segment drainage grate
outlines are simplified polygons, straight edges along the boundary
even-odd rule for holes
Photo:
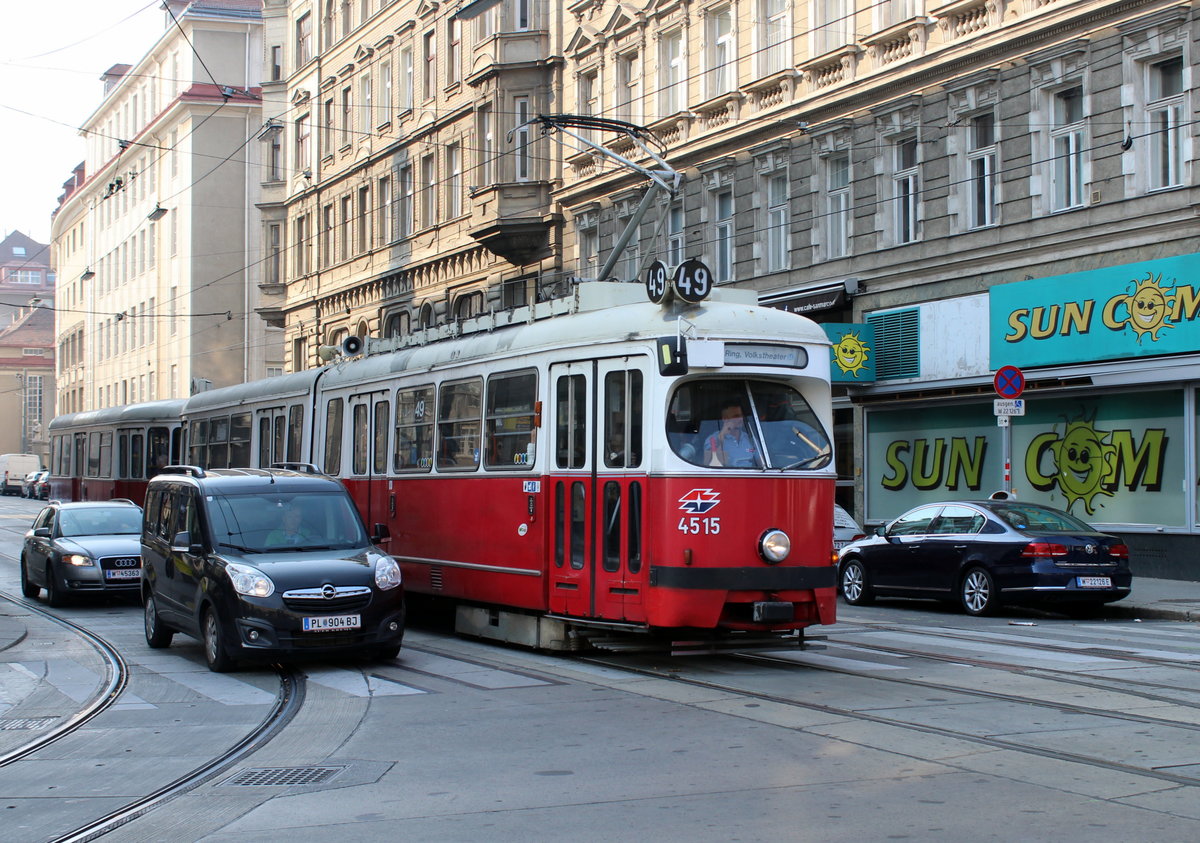
[[[257,768],[240,771],[223,784],[231,786],[302,786],[324,783],[347,768],[343,766],[304,766],[300,767]]]
[[[37,718],[0,718],[0,730],[4,731],[13,730],[25,730],[32,731],[45,729],[55,723],[58,719],[57,717],[39,717]]]

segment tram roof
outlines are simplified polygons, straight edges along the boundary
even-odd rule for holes
[[[164,399],[160,400],[92,410],[57,416],[48,425],[49,431],[100,425],[112,425],[178,421],[185,399]]]
[[[200,411],[215,407],[237,406],[251,399],[257,403],[274,398],[281,400],[307,396],[311,392],[313,385],[328,367],[322,367],[269,378],[262,380],[204,391],[191,396],[186,402],[183,409],[184,414]]]
[[[588,282],[577,287],[576,307],[570,316],[509,323],[487,330],[466,325],[462,336],[409,346],[329,367],[323,384],[333,386],[397,372],[412,372],[484,358],[511,358],[556,349],[587,348],[586,357],[604,353],[598,347],[677,334],[682,316],[689,335],[704,339],[757,342],[781,341],[826,346],[831,343],[821,328],[809,318],[774,308],[759,306],[754,291],[717,289],[709,300],[696,304],[661,306],[647,301],[643,286],[629,283]],[[492,317],[471,320],[474,326],[487,325]]]

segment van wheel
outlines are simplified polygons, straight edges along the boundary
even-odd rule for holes
[[[56,581],[52,564],[47,564],[45,571],[45,578],[46,602],[50,607],[59,608],[67,604],[66,596]]]
[[[21,591],[24,597],[32,599],[37,598],[41,589],[29,579],[26,560],[22,555],[20,562],[20,577]]]
[[[144,601],[144,629],[146,642],[150,648],[160,649],[169,647],[173,639],[174,631],[164,625],[157,610],[156,601],[152,591],[148,589]]]
[[[387,645],[382,645],[376,648],[374,655],[376,660],[387,661],[395,659],[399,654],[401,650],[401,643]]]
[[[211,607],[205,610],[202,622],[203,648],[206,661],[210,671],[221,673],[229,671],[235,667],[235,661],[229,656],[225,641],[224,632],[216,613]]]

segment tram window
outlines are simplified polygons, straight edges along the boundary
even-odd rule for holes
[[[586,510],[585,485],[582,481],[572,482],[571,497],[570,563],[572,569],[583,569],[585,562],[585,550],[586,546],[585,537]]]
[[[267,416],[260,416],[258,426],[258,450],[257,463],[258,467],[263,468],[269,467],[272,463],[271,450],[272,439],[271,437],[272,419]]]
[[[627,495],[628,521],[627,550],[627,565],[630,573],[639,573],[641,566],[642,499],[642,487],[640,482],[634,481],[629,484]]]
[[[441,384],[438,406],[438,444],[437,465],[439,469],[454,470],[471,470],[479,465],[480,434],[481,422],[480,418],[482,383],[480,379]]]
[[[209,421],[208,461],[205,467],[212,468],[229,468],[229,445],[230,423],[229,417],[216,417]]]
[[[352,413],[352,473],[356,475],[367,475],[368,459],[368,440],[369,431],[367,418],[368,414],[368,405],[364,403],[353,404]]]
[[[117,449],[116,476],[121,479],[125,479],[129,477],[129,434],[125,431],[118,431],[116,442]]]
[[[586,406],[585,379],[583,375],[566,375],[558,378],[556,386],[556,463],[558,468],[580,468],[585,465],[586,449]]]
[[[669,406],[666,427],[668,444],[675,454],[693,465],[721,468],[817,469],[826,466],[832,458],[832,446],[822,424],[800,392],[788,383],[765,380],[714,378],[689,381],[680,385],[673,395]]]
[[[189,441],[190,463],[202,467],[206,467],[206,451],[208,427],[208,420],[195,420],[189,424]]]
[[[251,414],[247,413],[232,414],[230,421],[229,448],[229,467],[250,467]]]
[[[604,386],[604,463],[609,468],[636,467],[640,464],[642,447],[642,373],[636,370],[610,372],[605,375]]]
[[[288,411],[287,434],[287,450],[286,461],[301,462],[304,418],[304,407],[300,405],[292,405]],[[276,457],[283,451],[280,447],[283,441],[283,437],[280,431],[280,425],[282,418],[276,420]]]
[[[71,477],[80,477],[84,476],[86,465],[85,455],[87,454],[87,435],[83,433],[76,433],[74,439],[74,454],[71,466]]]
[[[555,528],[555,566],[559,568],[563,567],[565,556],[565,538],[567,529],[564,482],[559,480],[555,486],[554,520]]]
[[[99,476],[106,478],[112,477],[112,465],[113,435],[111,431],[100,432]]]
[[[389,428],[389,415],[390,409],[387,401],[377,401],[374,406],[373,435],[372,472],[377,475],[387,473],[388,440]]]
[[[166,427],[151,427],[148,432],[148,456],[147,477],[153,477],[164,467],[170,463],[171,457],[170,441],[172,432]]]
[[[434,393],[431,385],[414,388],[398,390],[396,394],[396,430],[393,463],[395,471],[429,471],[433,462],[433,403]]]
[[[494,376],[488,379],[486,466],[498,469],[527,468],[534,464],[533,436],[534,424],[534,406],[537,394],[537,377],[535,372],[509,373]]]
[[[323,469],[326,474],[337,475],[341,469],[341,460],[343,425],[343,399],[338,398],[330,400],[326,410],[325,448]]]
[[[140,431],[129,434],[129,444],[128,477],[135,479],[144,479],[144,436]]]
[[[620,521],[621,511],[621,495],[620,484],[615,481],[605,482],[604,493],[603,553],[603,569],[608,572],[617,572],[620,567],[621,543],[621,526]]]
[[[94,477],[98,476],[99,466],[99,432],[94,432],[87,435],[88,438],[86,474],[87,477]]]

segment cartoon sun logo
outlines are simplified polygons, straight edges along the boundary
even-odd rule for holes
[[[1136,282],[1136,290],[1125,298],[1129,316],[1125,323],[1137,334],[1137,340],[1139,344],[1147,334],[1153,342],[1158,340],[1158,331],[1174,326],[1168,321],[1175,302],[1174,288],[1162,286],[1162,275],[1155,277],[1148,273],[1146,278]]]
[[[870,347],[863,343],[856,333],[851,332],[844,334],[832,350],[835,363],[844,374],[851,374],[857,378],[859,373],[866,365],[869,359]]]
[[[1068,424],[1065,435],[1051,447],[1055,463],[1057,484],[1067,499],[1066,511],[1070,511],[1076,501],[1081,500],[1088,515],[1094,514],[1094,500],[1097,495],[1114,495],[1111,491],[1104,489],[1102,484],[1116,457],[1116,447],[1103,441],[1109,435],[1108,431],[1096,431],[1093,420],[1079,420]]]

